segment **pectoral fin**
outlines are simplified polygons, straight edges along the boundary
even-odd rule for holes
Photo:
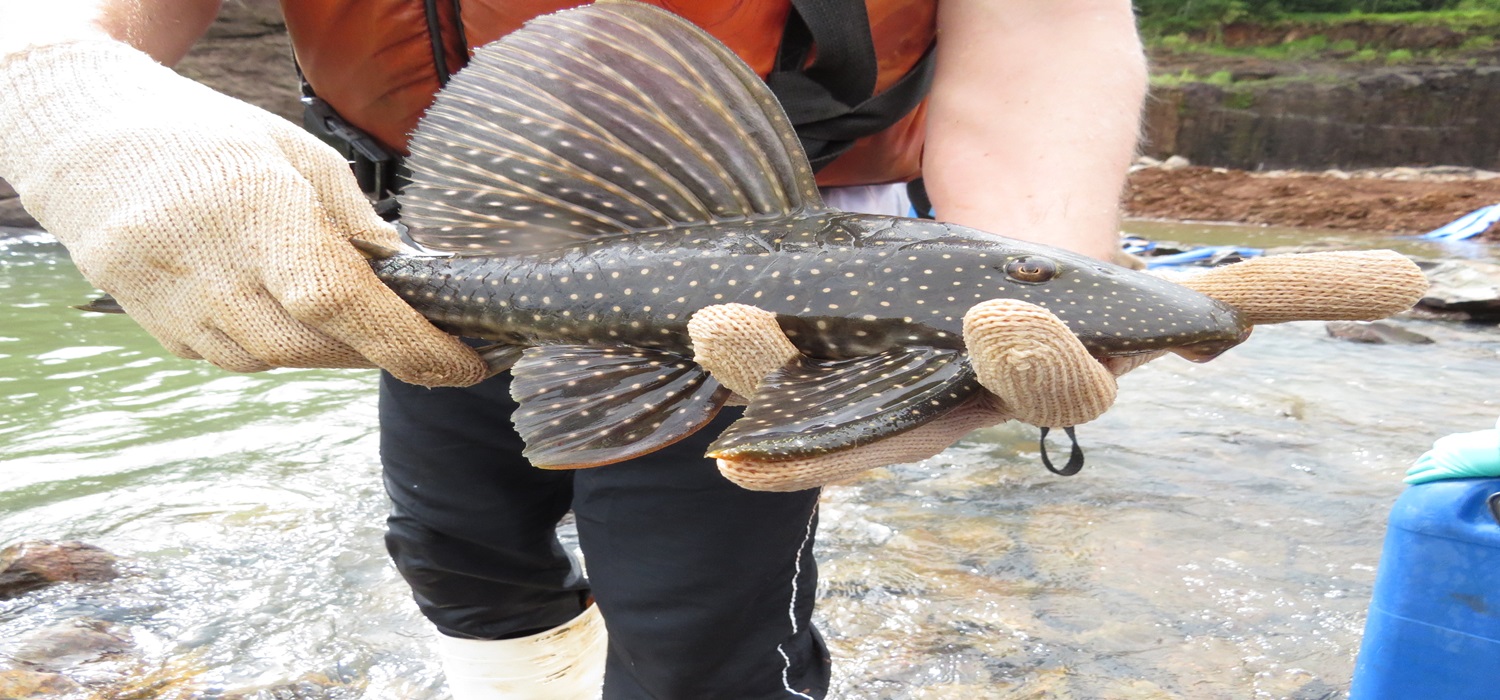
[[[814,456],[863,445],[904,432],[956,409],[982,391],[966,357],[956,350],[919,347],[895,349],[875,356],[841,361],[821,361],[801,357],[763,380],[744,417],[729,427],[711,447],[708,455],[717,459],[775,461]]]
[[[494,376],[510,369],[519,361],[525,349],[523,346],[513,345],[502,343],[497,343],[474,348],[486,363],[489,370],[488,376]]]
[[[545,346],[528,348],[513,367],[512,397],[521,405],[512,418],[527,446],[523,454],[537,467],[556,469],[591,467],[626,460],[664,447],[698,430],[716,414],[730,394],[691,360],[676,354],[642,349],[583,346]]]
[[[88,312],[101,313],[122,314],[126,313],[116,300],[110,295],[106,294],[91,301],[85,304],[75,305],[72,308]]]

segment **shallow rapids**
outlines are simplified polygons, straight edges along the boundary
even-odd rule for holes
[[[1372,346],[1331,339],[1316,322],[1258,329],[1246,344],[1203,366],[1168,357],[1123,378],[1116,408],[1078,431],[1090,462],[1076,478],[1055,477],[1040,467],[1033,428],[1012,424],[978,432],[935,459],[878,472],[825,492],[820,545],[822,580],[819,622],[836,656],[835,698],[1315,699],[1344,697],[1353,667],[1387,516],[1407,465],[1439,435],[1489,427],[1500,410],[1500,330],[1407,320],[1403,326],[1438,340],[1431,346]],[[382,550],[384,500],[376,455],[374,374],[355,371],[282,371],[240,376],[169,356],[128,319],[73,311],[93,293],[50,238],[0,235],[0,545],[31,539],[82,539],[120,555],[128,575],[110,584],[65,584],[0,603],[0,664],[41,627],[80,617],[108,620],[128,632],[133,647],[114,660],[79,666],[103,687],[127,697],[445,698],[427,643],[429,631]],[[1201,229],[1174,229],[1179,241]]]

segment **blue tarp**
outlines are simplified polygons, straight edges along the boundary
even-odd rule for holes
[[[1207,246],[1169,255],[1156,256],[1144,258],[1148,269],[1191,264],[1211,261],[1218,258],[1234,255],[1243,258],[1255,257],[1263,254],[1263,250],[1259,249],[1228,246]]]
[[[1433,240],[1463,240],[1477,236],[1483,233],[1500,220],[1500,204],[1495,204],[1478,209],[1452,222],[1418,237]]]

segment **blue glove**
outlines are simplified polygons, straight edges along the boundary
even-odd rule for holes
[[[1474,477],[1500,477],[1500,421],[1495,429],[1449,435],[1435,441],[1432,449],[1420,456],[1407,472],[1405,483],[1418,484],[1442,479]]]

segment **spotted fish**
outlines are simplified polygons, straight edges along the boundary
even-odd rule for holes
[[[1237,311],[1191,290],[1072,253],[945,223],[839,212],[824,205],[794,131],[765,84],[724,45],[671,13],[629,2],[605,2],[540,18],[476,54],[439,95],[410,140],[412,181],[401,197],[403,223],[427,255],[367,249],[376,275],[442,330],[489,341],[486,358],[514,373],[515,423],[534,465],[551,468],[593,467],[645,454],[692,433],[709,421],[732,394],[695,362],[686,322],[705,306],[736,302],[775,312],[781,328],[806,357],[767,377],[746,411],[711,447],[711,455],[731,459],[786,460],[848,449],[911,429],[975,400],[981,392],[960,334],[963,312],[984,299],[1015,298],[1044,306],[1064,321],[1094,356],[1102,360],[1166,349],[1207,358],[1242,340],[1248,327]]]

